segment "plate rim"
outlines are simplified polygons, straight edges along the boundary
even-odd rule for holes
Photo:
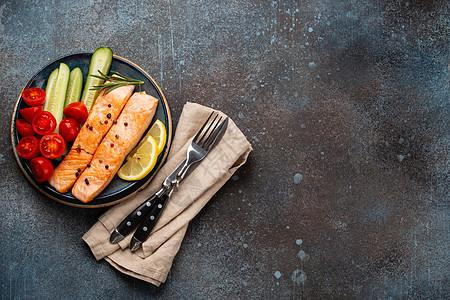
[[[162,96],[162,99],[167,110],[167,116],[169,127],[167,131],[167,149],[161,160],[160,164],[151,177],[140,187],[130,194],[118,200],[106,203],[98,204],[78,204],[66,202],[51,195],[35,183],[33,179],[28,174],[21,163],[14,145],[14,131],[15,115],[16,115],[22,93],[27,85],[28,86],[32,80],[33,81],[38,74],[56,61],[76,55],[92,55],[94,52],[80,52],[64,55],[52,60],[37,71],[25,84],[19,94],[12,113],[10,131],[11,144],[16,161],[21,171],[27,179],[36,189],[47,197],[60,203],[68,206],[80,208],[99,208],[112,206],[120,203],[132,197],[138,193],[148,185],[156,175],[163,165],[166,160],[169,153],[172,142],[173,135],[172,131],[172,118],[170,108],[166,98],[162,90],[153,78],[140,66],[128,59],[113,53],[113,58],[124,61],[134,67],[147,76],[156,88],[158,93]]]

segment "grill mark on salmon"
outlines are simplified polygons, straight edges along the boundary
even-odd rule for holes
[[[75,182],[77,178],[75,172],[81,174],[91,160],[97,148],[106,134],[113,124],[113,120],[116,120],[126,103],[130,98],[134,90],[134,85],[128,85],[116,89],[104,95],[103,90],[97,98],[85,124],[80,130],[76,138],[70,151],[60,164],[56,167],[52,176],[48,181],[50,185],[54,187],[58,192],[63,193],[68,192]],[[77,172],[79,168],[81,172]]]
[[[84,170],[73,186],[72,193],[76,198],[85,203],[90,201],[103,191],[118,171],[126,156],[137,144],[148,127],[155,114],[157,108],[158,100],[150,95],[143,93],[134,93],[125,106],[115,125],[113,125],[97,149],[91,162],[91,167]]]

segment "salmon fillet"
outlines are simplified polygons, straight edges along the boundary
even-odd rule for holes
[[[150,95],[143,92],[133,94],[125,106],[117,121],[111,128],[100,144],[95,153],[90,164],[90,167],[85,169],[74,184],[72,191],[73,196],[85,203],[90,201],[105,189],[119,169],[128,153],[135,147],[148,127],[155,114],[157,108],[158,100]]]
[[[97,98],[85,124],[80,130],[73,144],[72,148],[60,164],[56,168],[52,176],[48,181],[50,185],[54,187],[58,192],[63,193],[68,192],[75,182],[77,178],[90,162],[97,148],[106,134],[113,124],[113,120],[117,119],[124,106],[131,96],[134,90],[134,85],[128,85],[116,89],[103,96],[103,90]]]

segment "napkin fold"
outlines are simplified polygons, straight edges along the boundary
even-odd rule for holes
[[[213,109],[197,104],[187,102],[184,107],[175,133],[170,152],[164,165],[158,172],[149,185],[133,197],[113,207],[103,214],[88,232],[83,236],[83,240],[87,243],[97,260],[104,259],[121,272],[151,283],[158,286],[165,281],[171,267],[174,258],[180,247],[189,223],[220,188],[246,160],[252,149],[250,144],[234,122],[230,118],[227,130],[222,139],[217,145],[200,164],[183,182],[172,194],[149,237],[136,252],[130,252],[129,245],[132,233],[117,244],[110,244],[109,239],[111,233],[124,218],[149,197],[159,190],[165,178],[184,160],[189,143]]]

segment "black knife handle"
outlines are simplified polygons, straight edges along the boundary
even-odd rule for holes
[[[136,238],[141,243],[145,241],[154,227],[169,197],[169,195],[165,194],[157,200],[154,205],[150,211],[146,216],[134,234],[132,240],[133,242]],[[132,244],[130,248],[134,248]]]
[[[155,203],[158,198],[156,193],[149,198],[131,213],[117,226],[116,230],[123,236],[129,234],[144,218],[147,213],[151,210]]]

